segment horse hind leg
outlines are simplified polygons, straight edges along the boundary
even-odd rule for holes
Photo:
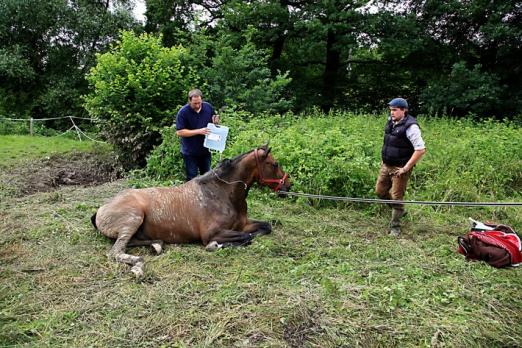
[[[163,251],[164,246],[164,242],[161,240],[140,240],[133,238],[128,242],[127,247],[133,247],[150,246],[157,256],[158,255]]]
[[[226,247],[233,247],[249,245],[253,237],[252,234],[239,231],[229,230],[221,230],[214,233],[211,237],[209,242],[206,246],[206,251],[214,251],[221,248]]]
[[[131,239],[143,222],[143,216],[135,216],[135,218],[126,221],[125,226],[121,228],[114,244],[108,254],[108,257],[118,262],[124,263],[132,266],[131,270],[137,278],[143,277],[143,271],[144,261],[143,257],[131,255],[125,252],[128,244]]]
[[[272,232],[272,227],[270,223],[268,222],[256,220],[249,219],[247,225],[243,228],[243,232],[252,234],[254,237],[257,236],[269,234]]]

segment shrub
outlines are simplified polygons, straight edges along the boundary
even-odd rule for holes
[[[169,179],[180,182],[184,180],[185,174],[183,159],[180,150],[180,141],[176,133],[175,125],[170,127],[165,127],[161,132],[163,142],[153,150],[147,160],[146,173],[155,179],[160,180],[164,180]]]
[[[447,78],[432,81],[422,93],[421,98],[430,113],[441,115],[445,114],[462,116],[468,113],[477,114],[488,115],[492,116],[499,106],[499,100],[501,100],[502,88],[499,83],[499,78],[494,74],[483,72],[480,64],[475,65],[472,69],[468,69],[464,62],[458,62],[453,65],[451,73]]]
[[[375,198],[374,187],[380,165],[380,154],[385,116],[361,115],[337,112],[326,115],[316,111],[308,115],[286,114],[282,116],[272,116],[264,115],[257,117],[244,113],[222,114],[222,122],[231,128],[223,156],[230,158],[269,142],[275,157],[289,174],[293,183],[292,191],[348,197]],[[418,118],[428,152],[415,168],[405,199],[444,201],[479,201],[516,200],[521,198],[522,184],[522,154],[519,150],[522,131],[514,122],[488,121],[477,123],[469,119],[455,120],[444,118]],[[149,168],[151,174],[168,176],[183,173],[178,141],[171,130],[164,139],[164,143],[154,151]],[[214,165],[218,157],[214,156]]]
[[[160,129],[173,123],[178,109],[185,102],[187,91],[197,83],[198,77],[194,70],[186,64],[187,52],[183,47],[163,48],[159,37],[143,34],[139,37],[131,32],[123,32],[120,41],[110,52],[97,56],[97,65],[90,72],[87,78],[93,90],[89,95],[85,96],[85,106],[90,115],[99,121],[103,134],[118,152],[119,158],[126,168],[134,168],[144,165],[146,157],[155,145],[161,141]]]

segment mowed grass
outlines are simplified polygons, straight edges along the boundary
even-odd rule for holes
[[[398,239],[386,236],[388,213],[384,207],[372,215],[350,206],[316,209],[304,204],[254,192],[249,199],[251,217],[275,221],[273,234],[257,238],[251,246],[208,253],[199,245],[168,246],[162,255],[154,256],[145,248],[132,249],[132,253],[145,256],[146,261],[144,281],[135,281],[128,266],[109,261],[105,255],[112,244],[92,228],[89,218],[100,204],[127,185],[121,181],[92,188],[68,187],[52,193],[36,194],[0,204],[1,237],[0,308],[0,346],[115,346],[154,347],[162,346],[197,347],[322,347],[359,346],[364,347],[417,346],[496,347],[517,346],[522,338],[522,279],[520,269],[495,269],[483,263],[467,263],[456,251],[456,237],[465,233],[467,227],[463,212],[444,211],[436,212],[429,208],[411,208],[402,236]]]
[[[158,257],[145,248],[131,249],[131,253],[145,256],[145,279],[136,282],[128,266],[110,261],[105,257],[112,243],[95,231],[89,218],[100,205],[130,184],[123,180],[95,187],[65,187],[56,191],[0,200],[0,347],[30,347],[53,346],[76,347],[287,347],[516,347],[522,341],[522,268],[497,270],[484,263],[466,262],[457,251],[456,237],[467,232],[467,217],[510,223],[519,231],[522,227],[521,208],[439,208],[411,206],[400,239],[388,237],[386,229],[390,213],[386,206],[340,205],[317,209],[302,200],[280,199],[255,187],[248,198],[250,218],[273,221],[274,233],[256,239],[247,247],[208,252],[200,245],[171,245]]]
[[[9,166],[21,160],[27,160],[40,158],[51,154],[75,151],[89,151],[96,147],[107,147],[108,145],[100,143],[95,143],[91,141],[80,141],[63,136],[59,137],[27,136],[29,135],[2,135],[0,138],[0,166]]]

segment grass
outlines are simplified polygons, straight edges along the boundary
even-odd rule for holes
[[[38,194],[2,203],[2,271],[0,277],[0,325],[0,341],[3,345],[50,346],[131,346],[142,347],[173,346],[187,347],[274,346],[278,347],[391,346],[466,346],[501,347],[517,345],[522,337],[522,302],[520,269],[497,270],[482,263],[467,263],[456,251],[456,237],[466,232],[466,221],[461,215],[446,211],[435,213],[422,208],[411,208],[403,236],[398,239],[388,237],[385,230],[388,216],[386,209],[371,215],[349,206],[319,209],[257,192],[250,197],[250,216],[277,222],[273,235],[257,238],[251,246],[208,253],[199,245],[169,246],[161,256],[152,256],[146,248],[138,248],[131,252],[146,257],[145,280],[136,283],[127,266],[111,262],[105,257],[111,243],[96,233],[90,224],[89,217],[102,202],[127,185],[123,181],[92,188],[65,188],[55,192]]]
[[[0,200],[0,328],[0,347],[31,347],[52,346],[75,347],[338,347],[343,346],[366,347],[516,347],[522,340],[522,269],[495,269],[484,263],[466,262],[456,251],[456,237],[466,233],[468,215],[480,220],[492,219],[511,224],[518,230],[522,230],[522,213],[519,208],[437,208],[414,206],[409,208],[401,237],[397,239],[385,234],[390,212],[385,206],[339,205],[317,209],[300,200],[279,199],[256,188],[249,195],[249,215],[253,218],[274,221],[274,233],[255,239],[251,246],[208,253],[199,245],[169,245],[161,256],[154,256],[145,248],[131,249],[131,253],[145,256],[145,278],[138,282],[133,278],[128,266],[109,261],[105,255],[112,244],[91,227],[90,216],[100,205],[130,183],[124,180],[94,187],[65,187],[56,191]]]
[[[87,151],[91,150],[96,147],[103,146],[107,147],[106,144],[95,143],[91,141],[81,141],[65,137],[49,137],[21,135],[4,135],[0,137],[0,166],[9,166],[22,160],[26,160],[35,159],[50,155],[58,152]]]

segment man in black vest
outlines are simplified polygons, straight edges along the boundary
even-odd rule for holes
[[[407,184],[413,168],[426,151],[424,142],[422,138],[420,129],[415,118],[408,114],[408,104],[406,100],[402,98],[395,98],[389,102],[390,115],[384,130],[384,142],[381,153],[382,161],[380,172],[376,184],[376,193],[382,199],[403,200]],[[400,233],[400,219],[406,214],[403,204],[392,204],[392,218],[390,224],[390,234],[397,237]]]

